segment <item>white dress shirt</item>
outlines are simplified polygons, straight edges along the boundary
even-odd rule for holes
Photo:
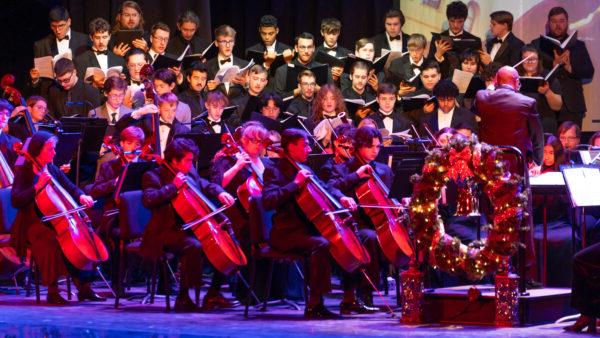
[[[494,43],[490,52],[490,56],[493,62],[494,60],[496,55],[500,48],[502,43],[506,39],[510,32],[507,32],[503,37],[499,38],[502,42],[499,42]]]
[[[221,64],[221,60],[225,60],[227,58],[223,58],[219,55],[218,54],[217,58],[219,69],[220,70],[224,68],[233,66],[233,55],[232,55],[228,58],[231,60],[225,63]],[[227,93],[229,92],[230,82],[223,82],[225,89]]]
[[[61,41],[55,38],[57,45],[58,54],[62,54],[66,52],[70,49],[69,44],[70,39],[72,39],[71,30],[69,29],[66,35],[69,36],[69,39],[64,39]]]
[[[391,41],[388,33],[386,31],[386,37],[390,46],[390,50],[392,51],[396,51],[401,52],[402,50],[403,45],[402,44],[402,32],[400,32],[400,39]]]
[[[169,126],[164,125],[160,125],[159,130],[161,149],[161,157],[164,157],[164,152],[167,145],[168,137],[172,127],[170,129]],[[165,122],[161,117],[160,121]]]
[[[379,110],[382,115],[384,116],[383,121],[384,127],[390,134],[393,133],[393,120],[392,115],[393,111],[391,112],[384,112],[381,110]]]
[[[216,134],[220,134],[222,130],[221,126],[220,124],[216,124],[211,126],[210,123],[211,122],[221,122],[221,119],[220,119],[216,121],[212,120],[209,116],[207,119],[209,124],[209,127],[213,129],[213,130]]]
[[[437,113],[438,119],[438,130],[440,130],[447,127],[451,127],[451,123],[453,115],[454,109],[453,107],[448,113],[444,113],[441,109],[438,109],[438,115]]]

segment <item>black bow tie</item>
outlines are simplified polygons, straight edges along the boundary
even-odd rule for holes
[[[496,38],[492,40],[492,44],[500,43],[501,45],[503,42],[503,40],[499,38]]]
[[[332,51],[337,52],[337,46],[335,47],[325,47],[324,45],[324,49],[327,53],[328,52]]]
[[[212,126],[217,125],[221,126],[222,125],[222,121],[217,121],[219,122],[213,121],[209,121],[209,124],[212,128]]]
[[[64,40],[69,40],[70,36],[69,38],[69,35],[64,35],[66,36],[62,39],[58,39],[59,43],[60,42]]]
[[[138,86],[142,84],[142,82],[140,81],[136,81],[132,79],[131,82],[133,84],[138,85]]]
[[[412,69],[418,69],[421,67],[419,65],[412,63],[411,66]]]
[[[108,50],[100,51],[94,50],[94,53],[97,55],[108,55]]]
[[[379,112],[380,118],[382,119],[389,118],[393,119],[392,114],[394,112],[391,112],[387,114],[380,111]]]
[[[389,37],[390,41],[399,40],[401,40],[401,35],[398,35],[394,37],[389,36],[391,37]]]
[[[228,59],[219,60],[220,65],[222,65],[226,63],[231,62],[231,58],[226,58]]]
[[[168,123],[166,122],[160,121],[160,126],[166,126],[170,128],[172,128],[172,123]]]

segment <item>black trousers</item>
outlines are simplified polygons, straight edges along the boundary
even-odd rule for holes
[[[371,280],[375,285],[379,284],[380,275],[379,271],[380,261],[383,256],[378,241],[375,230],[364,228],[358,230],[357,236],[369,254],[371,259],[369,263],[364,267],[365,271]],[[372,287],[361,272],[357,271],[350,273],[344,271],[342,278],[342,286],[344,290],[357,289],[362,294],[368,294],[372,292]]]
[[[184,288],[200,287],[202,284],[202,267],[204,256],[200,242],[194,237],[183,231],[174,229],[164,233],[163,235],[164,251],[175,254],[180,260],[181,272],[181,276],[180,285]]]
[[[578,310],[584,315],[595,317],[600,317],[600,242],[582,250],[575,255],[573,263],[573,275],[572,288],[571,305]]]

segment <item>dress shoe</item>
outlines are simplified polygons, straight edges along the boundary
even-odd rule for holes
[[[353,312],[360,314],[365,314],[378,312],[379,308],[375,307],[371,307],[366,305],[360,300],[355,300],[351,302],[340,302],[340,315],[349,315]]]
[[[526,288],[529,289],[539,289],[543,288],[543,284],[533,279],[530,279],[526,281]]]
[[[240,302],[236,300],[231,300],[224,297],[221,293],[217,291],[212,291],[210,289],[203,299],[202,306],[203,310],[222,309],[227,309],[236,307],[240,305]]]
[[[360,295],[360,299],[362,303],[368,307],[374,307],[373,301],[373,297],[371,293],[368,293]]]
[[[305,319],[313,320],[314,319],[318,320],[335,319],[339,319],[344,318],[339,315],[330,311],[325,307],[323,303],[310,307],[306,306],[304,314]]]
[[[181,296],[177,296],[175,303],[174,310],[176,312],[200,312],[201,310],[191,299],[188,295],[179,295]]]
[[[106,298],[101,296],[95,292],[90,288],[84,288],[83,290],[78,292],[77,297],[79,301],[87,301],[85,300],[97,302],[102,302],[106,301]]]
[[[583,315],[582,314],[579,318],[573,325],[567,326],[563,328],[565,331],[574,332],[582,332],[584,328],[588,327],[587,328],[586,333],[595,333],[597,332],[596,323],[596,318]]]
[[[61,296],[58,292],[47,293],[47,303],[53,305],[67,305],[68,303],[68,301]]]

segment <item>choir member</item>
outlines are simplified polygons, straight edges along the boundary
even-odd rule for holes
[[[265,15],[261,17],[258,30],[262,41],[246,49],[246,58],[248,58],[248,51],[258,51],[264,53],[264,60],[263,67],[268,70],[270,70],[271,66],[277,55],[281,54],[286,62],[288,62],[292,60],[294,54],[292,47],[278,41],[277,40],[277,35],[279,34],[279,30],[277,18],[271,15]]]
[[[425,125],[433,134],[444,128],[449,127],[456,129],[460,124],[474,129],[476,126],[475,116],[472,112],[462,107],[456,106],[456,99],[458,96],[458,88],[450,79],[444,79],[437,83],[433,90],[433,94],[436,98],[438,104],[432,113],[421,115],[421,127],[423,133],[426,133]]]
[[[372,38],[374,45],[376,58],[382,54],[382,49],[386,49],[391,51],[406,52],[409,35],[403,32],[402,29],[405,23],[405,18],[403,13],[401,10],[391,9],[386,12],[384,19],[385,32],[377,35]]]
[[[56,82],[48,89],[48,101],[49,111],[55,119],[59,119],[64,116],[87,116],[87,111],[91,106],[92,108],[100,105],[101,99],[99,91],[90,85],[79,79],[74,63],[70,59],[62,58],[55,63],[54,68]]]
[[[34,57],[54,56],[63,54],[70,50],[74,59],[89,48],[88,37],[84,34],[71,30],[71,19],[68,11],[63,6],[54,6],[49,13],[49,22],[52,33],[34,43]]]
[[[177,76],[171,69],[159,69],[154,72],[152,79],[153,87],[156,94],[160,96],[167,93],[173,93],[177,84]],[[184,124],[190,124],[191,120],[191,111],[190,106],[183,102],[179,101],[178,102],[176,113],[176,117],[178,121]],[[147,99],[142,91],[137,91],[134,95],[133,99],[135,108],[142,106]]]
[[[309,122],[311,126],[314,126],[314,135],[324,146],[328,146],[331,139],[331,130],[341,123],[343,122],[338,116],[342,113],[346,113],[346,108],[345,103],[340,91],[337,87],[331,84],[326,84],[320,89],[315,98]]]
[[[403,95],[407,97],[412,97],[422,95],[427,95],[432,98],[433,94],[433,89],[437,83],[441,80],[441,72],[439,64],[435,61],[429,61],[422,66],[422,70],[420,74],[420,79],[423,87],[410,93]],[[428,102],[420,109],[416,109],[408,111],[402,111],[406,116],[416,124],[417,124],[423,114],[428,114],[433,112],[435,108],[435,102]]]
[[[375,91],[368,83],[371,73],[369,66],[365,63],[361,61],[356,61],[351,67],[350,71],[351,87],[342,92],[344,99],[361,99],[366,103],[376,99]],[[373,111],[369,109],[358,109],[352,117],[356,122],[363,118]]]
[[[185,103],[191,108],[191,118],[193,119],[202,114],[205,109],[205,91],[208,78],[208,71],[205,65],[200,62],[194,62],[191,68],[187,69],[186,72],[187,88],[179,93],[178,96],[181,102]]]
[[[92,42],[92,46],[91,49],[84,52],[76,58],[74,60],[78,74],[82,76],[87,75],[87,69],[91,67],[96,67],[101,69],[105,74],[109,68],[119,66],[124,67],[124,62],[123,58],[118,56],[108,49],[108,45],[110,38],[110,25],[104,18],[95,18],[89,24],[89,36]]]
[[[170,30],[169,26],[162,22],[158,22],[152,26],[150,33],[150,47],[148,51],[150,58],[150,62],[153,63],[159,55],[165,55],[166,49],[169,42],[170,36]]]
[[[234,129],[227,124],[227,122],[222,119],[224,108],[228,106],[229,102],[228,98],[220,91],[215,90],[208,92],[205,104],[207,110],[207,114],[199,119],[203,121],[203,123],[197,125],[193,128],[193,132],[212,134],[220,134],[226,132],[233,132]]]
[[[19,257],[26,257],[26,249],[30,249],[41,277],[42,284],[48,286],[47,303],[57,305],[64,305],[68,302],[59,294],[58,283],[59,278],[68,274],[72,277],[78,292],[77,297],[79,301],[104,301],[105,299],[94,292],[91,287],[94,272],[80,270],[73,266],[64,256],[56,234],[52,226],[41,221],[41,214],[36,203],[36,194],[47,185],[54,178],[74,200],[89,208],[95,203],[91,196],[86,195],[65,176],[60,169],[52,164],[56,151],[57,137],[44,131],[35,132],[28,145],[27,152],[41,166],[40,171],[29,161],[15,168],[15,178],[11,193],[11,202],[13,207],[17,209],[17,215],[13,225],[12,232],[13,245]]]
[[[200,19],[195,13],[189,10],[180,13],[177,19],[177,29],[173,36],[169,41],[166,51],[169,54],[178,56],[182,55],[187,48],[187,55],[199,54],[203,52],[206,47],[211,43],[198,35],[198,33],[200,26]]]
[[[365,38],[362,38],[356,41],[354,55],[365,60],[374,61],[374,53],[373,40]],[[374,70],[370,70],[367,84],[375,91],[377,90],[377,87],[380,82],[383,82],[385,75],[383,71],[377,74],[375,74]],[[340,78],[340,88],[343,92],[352,86],[351,82],[350,75],[346,73],[343,73]]]
[[[122,3],[117,12],[115,20],[115,24],[112,31],[113,34],[121,30],[137,30],[144,31],[144,19],[142,10],[138,3],[134,1],[127,0]],[[113,54],[114,53],[119,56],[124,56],[132,49],[140,49],[146,53],[148,50],[148,45],[144,38],[140,38],[132,41],[132,45],[122,43],[116,46],[111,42]]]
[[[493,61],[503,65],[513,66],[521,60],[521,49],[524,45],[523,41],[516,37],[512,31],[513,25],[513,16],[510,12],[504,11],[496,11],[490,14],[490,30],[493,36],[485,42],[486,52],[481,52],[481,62],[486,65]]]
[[[594,74],[594,68],[584,41],[576,39],[572,42],[569,42],[565,50],[561,51],[558,47],[541,37],[532,41],[532,44],[538,48],[545,69],[552,69],[554,65],[559,64],[563,66],[558,69],[557,77],[560,83],[561,89],[561,94],[564,104],[558,116],[558,122],[559,124],[565,121],[572,121],[581,127],[583,117],[587,111],[582,85],[591,81]],[[569,17],[567,11],[561,7],[554,7],[549,11],[547,24],[548,30],[548,36],[557,39],[562,42],[568,37]],[[550,47],[544,47],[548,45],[549,43]]]
[[[282,111],[283,103],[282,99],[275,93],[268,92],[260,95],[259,100],[259,110],[262,115],[273,120],[280,120],[280,115]]]
[[[426,38],[420,34],[411,34],[407,42],[408,54],[405,55],[392,61],[388,70],[389,74],[387,82],[390,82],[399,88],[398,96],[403,96],[414,91],[422,86],[418,75],[420,74],[425,63],[425,59],[424,55],[427,44]]]
[[[338,44],[338,39],[341,33],[341,22],[335,18],[326,18],[321,21],[320,33],[324,41],[322,45],[317,46],[315,52],[321,51],[337,58],[342,58],[347,56],[350,52],[349,50],[343,47]],[[333,80],[337,82],[342,74],[344,68],[340,66],[333,66],[331,70]]]
[[[270,235],[270,245],[280,251],[306,254],[310,256],[308,276],[309,289],[308,302],[305,308],[304,316],[308,319],[328,319],[339,318],[336,314],[328,310],[324,304],[323,295],[331,291],[331,273],[329,247],[329,242],[319,234],[315,227],[300,209],[295,197],[301,190],[309,177],[315,176],[313,172],[307,167],[298,171],[289,160],[300,163],[305,163],[311,150],[308,136],[304,131],[292,128],[283,131],[281,138],[281,145],[288,158],[283,158],[274,165],[266,167],[264,174],[263,204],[266,210],[275,210],[272,220],[273,224]],[[354,201],[350,198],[342,195],[337,189],[329,189],[329,193],[336,198],[346,207],[351,207]]]
[[[559,80],[554,75],[547,81],[543,81],[536,92],[531,92],[521,91],[526,95],[535,99],[537,103],[536,107],[540,115],[544,132],[555,133],[557,129],[557,112],[563,107],[563,100],[561,96],[561,89]],[[527,45],[522,48],[520,59],[528,58],[522,64],[517,67],[520,76],[531,77],[541,77],[545,78],[549,71],[543,68],[543,64],[540,60],[540,54],[536,47],[532,45]]]
[[[385,129],[388,135],[403,132],[411,128],[411,122],[400,110],[396,108],[396,88],[393,84],[383,83],[379,87],[377,93],[377,102],[379,107],[377,112],[369,117],[375,122],[377,129]],[[392,140],[401,141],[396,137],[392,136]]]
[[[312,107],[316,91],[317,85],[315,76],[313,72],[309,70],[303,70],[298,76],[298,89],[299,95],[291,101],[288,107],[288,112],[304,117],[309,118],[312,113]]]
[[[228,123],[234,128],[237,128],[240,124],[249,120],[252,112],[258,111],[258,97],[264,92],[268,82],[268,72],[262,65],[253,65],[247,73],[247,89],[231,101],[231,104],[237,106],[235,113],[228,119]]]
[[[177,174],[174,174],[164,165],[145,173],[142,178],[143,195],[141,203],[153,213],[144,233],[140,249],[143,256],[153,259],[158,259],[164,251],[172,253],[179,259],[181,272],[179,292],[175,305],[175,312],[196,312],[200,310],[189,296],[189,288],[202,286],[202,265],[204,257],[200,241],[193,235],[181,229],[182,221],[171,202],[178,195],[178,191],[185,183],[195,185],[209,198],[217,200],[226,205],[233,205],[235,199],[217,184],[212,183],[200,177],[194,168],[194,161],[198,155],[198,147],[191,141],[184,138],[179,138],[169,143],[164,153],[165,161]],[[169,97],[174,94],[164,94]]]
[[[221,25],[215,29],[215,44],[218,49],[218,55],[207,62],[208,74],[209,82],[208,80],[207,86],[209,90],[219,89],[221,91],[230,99],[240,95],[245,84],[246,79],[244,75],[238,74],[232,82],[227,82],[219,83],[214,80],[217,73],[222,69],[233,66],[237,66],[241,68],[245,67],[248,62],[233,55],[233,51],[235,44],[236,32],[231,26],[225,25]]]

